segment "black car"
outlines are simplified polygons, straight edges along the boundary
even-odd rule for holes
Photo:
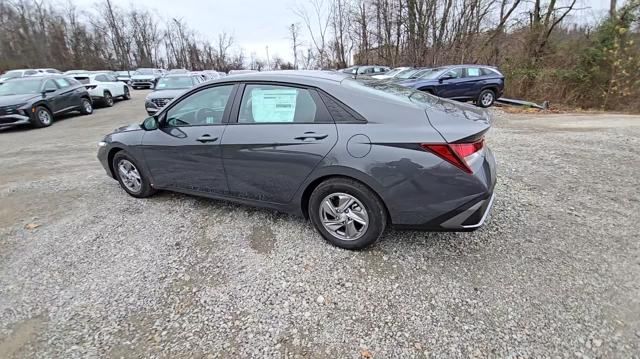
[[[504,89],[504,76],[495,68],[490,66],[476,65],[452,65],[432,69],[415,78],[410,78],[397,84],[414,89],[427,92],[440,97],[463,101],[473,101],[477,105],[481,107],[489,107],[493,104],[495,100],[502,96]]]
[[[76,80],[58,75],[46,75],[48,76],[27,77],[9,80],[0,87],[0,128],[24,124],[30,124],[35,127],[45,127],[51,125],[55,117],[73,111],[78,111],[84,115],[92,114],[93,110],[91,98],[85,87]]]

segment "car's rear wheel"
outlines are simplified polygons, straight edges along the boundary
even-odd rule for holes
[[[38,128],[42,127],[46,127],[51,125],[53,121],[53,116],[47,108],[43,106],[38,106],[33,113],[32,122],[33,126]]]
[[[123,151],[120,151],[113,156],[112,167],[114,172],[122,188],[129,194],[134,197],[143,198],[153,195],[156,191],[151,186],[149,179],[140,168],[134,159],[130,155]]]
[[[481,107],[486,108],[492,106],[495,101],[495,93],[494,91],[489,89],[484,89],[486,90],[482,90],[478,97],[476,101],[476,104]]]
[[[315,188],[309,199],[309,215],[317,231],[328,241],[334,245],[347,249],[362,249],[372,244],[380,238],[387,225],[387,219],[385,207],[377,195],[362,183],[353,180],[342,178],[334,178],[323,182]]]
[[[113,97],[111,93],[107,91],[105,91],[103,95],[103,102],[104,106],[108,107],[112,107],[114,105],[114,101]]]
[[[93,108],[92,104],[90,100],[86,98],[82,98],[81,101],[80,110],[81,114],[86,115],[92,114],[93,112]]]
[[[129,100],[131,98],[130,91],[128,86],[125,86],[124,89],[124,95],[121,97],[125,100]]]

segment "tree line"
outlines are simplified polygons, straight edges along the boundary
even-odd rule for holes
[[[81,10],[70,0],[62,6],[46,0],[0,0],[0,71],[15,68],[51,67],[60,69],[115,70],[124,70],[141,67],[185,68],[194,70],[215,69],[221,71],[244,68],[244,56],[241,50],[232,51],[234,42],[233,37],[226,33],[220,33],[214,41],[207,40],[188,26],[185,20],[176,18],[166,19],[151,10],[143,8],[124,9],[115,5],[111,0],[102,0],[89,10]]]
[[[289,33],[293,64],[276,55],[268,62],[252,54],[247,59],[230,34],[222,33],[209,39],[190,28],[183,18],[167,18],[151,9],[135,7],[125,9],[114,4],[112,0],[100,0],[90,9],[80,9],[70,0],[62,4],[48,0],[0,0],[0,71],[16,68],[52,67],[60,69],[114,70],[150,67],[228,70],[248,67],[255,70],[296,68],[313,69],[338,69],[354,64],[433,67],[446,64],[475,63],[497,66],[506,76],[506,94],[513,97],[592,108],[640,111],[640,0],[612,1],[609,12],[589,23],[577,21],[584,13],[577,0],[303,0],[283,10],[298,19],[292,24],[277,24]]]
[[[448,64],[486,64],[496,66],[506,75],[506,93],[510,96],[590,108],[615,109],[640,111],[640,0],[628,0],[623,3],[611,0],[609,12],[593,22],[579,21],[586,13],[576,0],[301,0],[293,10],[300,22],[290,27],[291,38],[301,39],[300,32],[305,33],[307,45],[312,49],[306,56],[306,61],[322,68],[342,68],[352,63],[397,66],[402,65],[432,67]],[[295,49],[297,66],[305,66],[297,58],[305,54]]]

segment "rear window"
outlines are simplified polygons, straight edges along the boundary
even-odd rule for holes
[[[357,87],[377,96],[385,97],[390,99],[402,101],[408,103],[416,103],[432,105],[437,103],[437,98],[424,92],[415,90],[402,86],[391,83],[387,83],[378,81],[364,80],[360,81],[355,80],[351,81],[343,81],[343,84],[350,86]]]
[[[90,82],[90,81],[89,77],[84,77],[78,76],[73,78],[82,84],[89,84]]]

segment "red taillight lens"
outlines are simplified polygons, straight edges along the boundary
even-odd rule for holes
[[[420,144],[421,148],[425,150],[433,153],[455,166],[470,174],[473,172],[465,160],[465,158],[481,150],[484,146],[484,139],[481,139],[475,142],[469,143],[439,144]]]

